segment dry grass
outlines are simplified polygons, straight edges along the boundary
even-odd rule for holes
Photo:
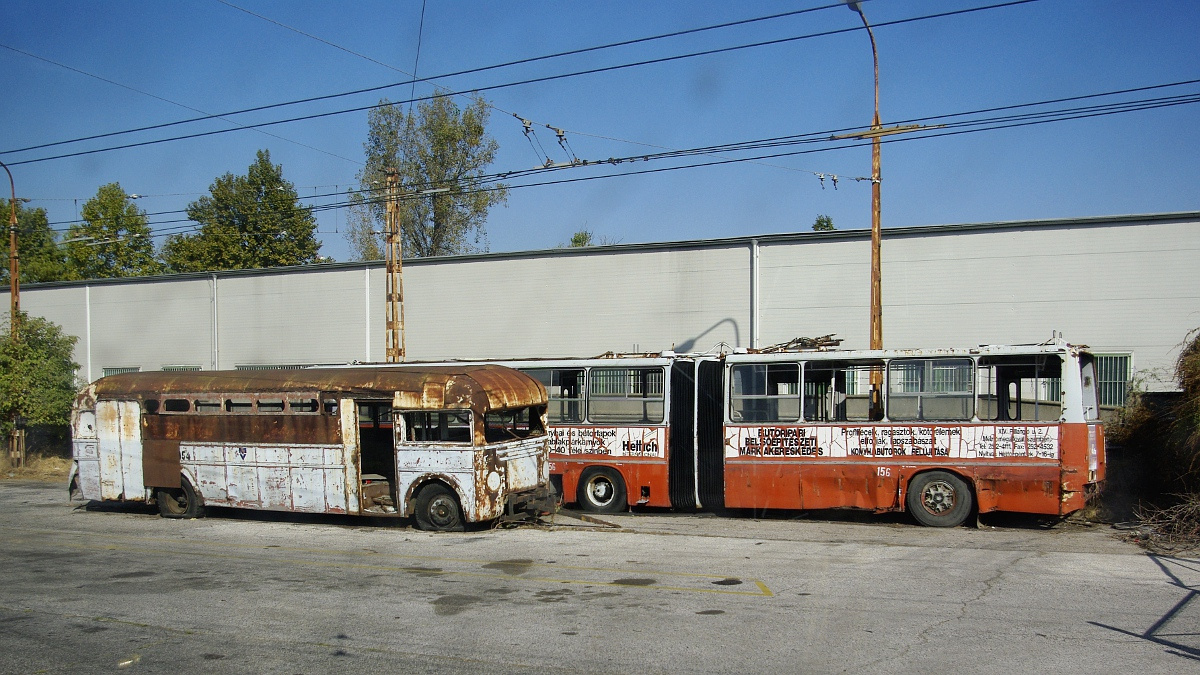
[[[1176,554],[1189,551],[1200,550],[1200,494],[1174,495],[1177,503],[1167,508],[1150,507],[1136,509],[1137,526],[1129,530],[1123,538],[1139,545],[1152,552],[1162,554]]]
[[[25,466],[19,468],[7,465],[0,473],[0,480],[10,479],[19,480],[66,481],[72,462],[67,458],[51,456],[29,456],[26,460]]]

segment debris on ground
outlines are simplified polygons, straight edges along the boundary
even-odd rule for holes
[[[1119,537],[1154,553],[1165,554],[1176,554],[1189,551],[1200,550],[1200,494],[1177,495],[1178,503],[1172,506],[1163,508],[1153,507],[1142,507],[1135,510],[1136,521],[1127,523],[1118,523],[1113,526],[1120,532]]]

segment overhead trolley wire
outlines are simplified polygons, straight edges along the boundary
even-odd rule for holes
[[[802,35],[673,55],[532,78],[415,98],[407,102],[428,100],[441,96],[488,91],[615,71],[749,49],[782,44],[864,30],[860,26],[823,31]],[[391,103],[379,103],[245,125],[239,129],[214,130],[25,160],[7,162],[11,166],[21,165],[215,135],[300,121],[304,121],[379,108]],[[256,107],[224,114],[233,115],[328,99],[409,84],[413,81],[425,81],[485,71],[552,57],[533,57],[503,64],[482,67],[360,90]],[[878,28],[1002,8],[1034,2],[1038,0],[1009,0],[1004,2],[979,7],[967,8],[877,23],[873,27]],[[214,118],[209,116],[83,138],[1,152],[8,154],[87,140],[161,128]],[[583,50],[575,50],[559,54],[576,53]]]
[[[348,91],[269,104],[187,119],[31,146],[0,152],[0,154],[8,154],[164,128],[214,119],[226,115],[236,115],[381,91],[421,82],[426,82],[520,65],[645,42],[784,17],[827,9],[840,6],[841,2],[803,10],[798,10],[761,17],[617,42],[526,58],[438,75],[419,78],[402,70],[339,46],[226,2],[219,0],[227,5],[302,34],[411,77],[410,80]]]
[[[1049,123],[1200,103],[1200,92],[1149,98],[955,121],[917,132],[905,137],[888,137],[880,140],[885,143],[925,139]],[[488,183],[585,166],[655,161],[706,154],[727,153],[808,144],[833,142],[832,135],[864,128],[850,127],[665,152],[499,172],[483,175],[465,183],[468,192],[500,189]],[[823,152],[870,145],[870,141],[858,143],[844,143],[822,148],[718,160],[681,165],[584,177],[504,186],[514,188],[529,187],[737,163]],[[996,111],[1013,110],[1165,88],[1200,83],[1200,79],[1147,86],[923,117],[910,120],[931,122]],[[410,191],[399,198],[403,201],[424,198],[420,191],[445,186],[437,182],[405,186]],[[314,212],[346,208],[354,203],[348,200],[305,207]],[[304,199],[342,196],[352,191],[316,194]],[[149,216],[185,213],[186,209],[145,213]],[[359,203],[382,203],[386,198],[366,198]],[[182,219],[149,223],[154,224],[190,221]],[[49,225],[72,224],[79,221],[58,221]],[[353,190],[359,195],[365,191]]]

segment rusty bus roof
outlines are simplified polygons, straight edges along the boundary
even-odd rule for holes
[[[546,391],[535,378],[507,367],[492,364],[464,365],[435,366],[365,366],[317,369],[141,372],[113,375],[99,379],[91,386],[97,398],[150,397],[175,394],[251,394],[299,392],[343,393],[356,396],[394,399],[411,408],[471,408],[477,410],[492,410],[546,404]]]

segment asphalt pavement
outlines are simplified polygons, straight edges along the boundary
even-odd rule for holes
[[[1003,672],[1040,671],[1173,673],[1200,671],[1200,560],[1152,556],[1114,537],[1111,528],[1009,516],[985,516],[982,527],[920,528],[901,516],[826,514],[619,514],[587,522],[561,515],[543,524],[439,535],[415,531],[405,522],[213,509],[204,520],[165,521],[143,506],[69,503],[63,485],[2,480],[0,491],[0,673],[115,672],[293,673],[354,672],[620,673],[689,672]]]

